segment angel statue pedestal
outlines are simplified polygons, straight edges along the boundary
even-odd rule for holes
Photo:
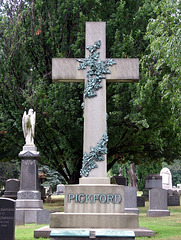
[[[38,160],[40,156],[39,152],[38,152],[33,140],[34,140],[35,116],[35,112],[31,109],[30,109],[27,116],[24,112],[22,123],[26,143],[23,147],[23,150],[18,154],[21,159],[21,169],[20,190],[17,194],[16,207],[16,224],[21,225],[27,223],[45,224],[49,223],[49,216],[50,212],[44,209],[43,208],[43,202],[41,199],[41,194],[39,190],[38,171]]]

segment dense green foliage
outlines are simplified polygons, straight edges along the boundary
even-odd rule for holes
[[[180,157],[181,144],[180,115],[181,103],[180,99],[181,75],[180,71],[181,61],[180,53],[181,49],[180,42],[181,30],[180,13],[180,3],[175,0],[142,0],[138,1],[128,0],[68,0],[64,1],[56,0],[49,1],[37,0],[23,0],[15,1],[9,0],[2,4],[2,10],[0,18],[0,122],[0,161],[6,161],[16,158],[24,143],[24,139],[21,126],[21,119],[24,111],[33,108],[37,113],[36,134],[35,143],[41,153],[41,163],[46,165],[58,171],[67,182],[78,182],[82,160],[83,113],[81,107],[83,96],[83,84],[75,83],[53,84],[51,78],[51,62],[53,57],[83,57],[85,46],[85,21],[107,21],[107,57],[140,57],[140,80],[138,84],[108,84],[107,91],[108,133],[109,137],[108,150],[108,170],[116,163],[132,161],[136,164],[165,161],[169,162]]]

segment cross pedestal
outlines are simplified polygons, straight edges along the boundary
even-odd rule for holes
[[[138,229],[138,215],[134,213],[125,213],[125,201],[124,186],[110,184],[110,181],[107,177],[107,157],[104,153],[104,160],[96,161],[97,168],[89,168],[87,172],[80,178],[78,185],[65,185],[64,213],[54,213],[50,215],[50,227],[47,231],[60,228],[63,229],[93,229],[97,228],[102,229]],[[106,132],[107,128],[106,119],[106,80],[109,82],[137,82],[139,75],[139,63],[138,59],[115,59],[116,65],[110,67],[111,74],[107,75],[107,79],[103,78],[101,84],[101,88],[96,92],[97,96],[92,98],[84,98],[84,139],[83,150],[87,157],[88,156],[92,148],[95,148],[102,137]],[[85,86],[89,82],[87,79],[87,70],[78,70],[79,64],[77,59],[54,58],[52,62],[52,78],[54,82],[85,82]],[[99,50],[100,54],[99,57],[101,61],[108,61],[106,58],[106,26],[105,22],[86,22],[86,47],[93,45],[96,41],[100,41],[101,45]],[[91,62],[89,58],[89,53],[86,49],[85,61]],[[43,236],[40,229],[39,231],[35,231],[35,237]],[[84,62],[84,58],[80,61]],[[84,159],[83,161],[83,168],[84,166]],[[90,162],[88,161],[88,167]]]

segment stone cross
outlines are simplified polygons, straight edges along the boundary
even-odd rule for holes
[[[84,140],[83,149],[84,153],[89,154],[91,147],[95,148],[97,144],[100,140],[106,131],[106,80],[109,82],[137,82],[139,78],[139,59],[114,59],[116,64],[110,67],[111,74],[106,75],[106,79],[102,80],[101,84],[102,88],[97,91],[97,96],[90,99],[86,97],[84,104]],[[87,70],[78,70],[79,64],[78,60],[70,57],[69,59],[63,58],[52,58],[52,78],[54,82],[83,82],[87,83]],[[106,61],[106,22],[86,22],[86,47],[93,45],[97,41],[101,40],[101,45],[99,50],[100,54],[99,58],[102,61]],[[80,180],[80,184],[89,183],[95,183],[99,184],[105,183],[109,183],[109,180],[107,178],[107,157],[105,153],[104,157],[104,161],[95,162],[99,168],[95,168],[90,171],[88,177],[83,176]],[[86,49],[85,57],[87,58],[89,54],[88,50]]]

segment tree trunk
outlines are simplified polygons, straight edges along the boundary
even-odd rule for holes
[[[138,181],[136,173],[136,167],[134,163],[133,163],[131,164],[130,165],[130,169],[128,170],[129,180],[129,184],[130,186],[138,188],[138,183],[137,185]]]

